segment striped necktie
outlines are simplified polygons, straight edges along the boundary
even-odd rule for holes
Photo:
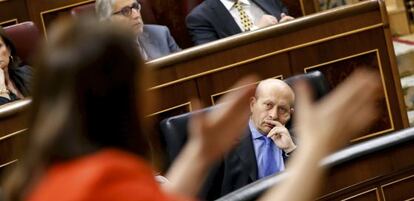
[[[236,0],[234,7],[238,10],[240,17],[242,25],[243,25],[244,31],[250,31],[250,30],[253,25],[252,21],[251,20],[244,9],[239,0]]]

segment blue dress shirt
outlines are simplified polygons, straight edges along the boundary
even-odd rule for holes
[[[258,171],[258,178],[260,179],[267,176],[265,172],[268,167],[265,167],[265,163],[262,158],[266,158],[265,154],[266,151],[264,150],[265,146],[265,142],[264,138],[267,138],[266,135],[261,134],[257,129],[251,119],[249,122],[249,128],[251,132],[255,153],[257,163]],[[275,145],[277,144],[272,143],[271,150],[273,153],[274,159],[273,161],[277,164],[274,164],[275,168],[275,172],[273,172],[273,174],[284,170],[285,169],[283,157],[283,151],[279,148]]]

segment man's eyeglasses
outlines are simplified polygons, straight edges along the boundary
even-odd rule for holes
[[[139,11],[141,10],[141,4],[137,2],[134,3],[130,6],[123,7],[121,10],[113,13],[114,15],[119,14],[120,14],[127,17],[131,16],[132,12],[132,9],[136,9],[134,10]]]

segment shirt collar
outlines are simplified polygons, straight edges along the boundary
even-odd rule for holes
[[[235,3],[235,0],[220,0],[227,10],[231,10]],[[239,0],[242,4],[246,5],[250,5],[250,4],[249,0]]]
[[[251,132],[252,136],[253,139],[255,140],[263,137],[264,135],[259,132],[251,119],[249,121],[249,128]]]

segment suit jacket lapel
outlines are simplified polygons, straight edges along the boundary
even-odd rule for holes
[[[241,141],[239,145],[238,147],[237,145],[236,153],[242,162],[246,170],[249,170],[248,174],[251,180],[256,182],[258,173],[257,167],[257,163],[254,149],[254,145],[253,145],[251,133],[249,129],[247,129],[246,135]]]
[[[233,17],[230,13],[219,0],[208,0],[207,3],[209,7],[211,10],[215,25],[220,27],[220,31],[221,30],[225,31],[228,35],[234,35],[242,32],[242,31],[235,21]]]
[[[144,31],[141,35],[140,35],[138,39],[141,46],[145,51],[148,57],[148,61],[149,60],[160,57],[159,46],[157,45],[157,41],[152,40],[151,37],[149,37],[148,33],[145,32],[145,28]]]
[[[275,9],[271,9],[276,7],[276,6],[274,1],[266,0],[251,0],[256,4],[267,14],[273,15],[279,19],[280,16],[277,16],[281,14],[279,13]]]

